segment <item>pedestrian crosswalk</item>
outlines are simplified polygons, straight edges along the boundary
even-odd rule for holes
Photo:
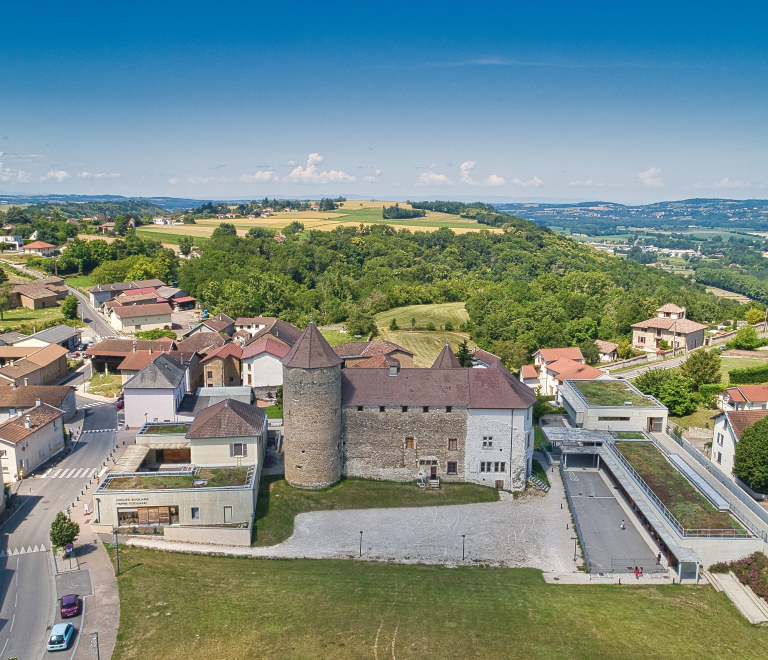
[[[29,546],[25,549],[24,547],[11,549],[0,549],[0,559],[3,558],[20,555],[46,551],[45,545],[41,544],[33,547]]]
[[[86,467],[84,468],[73,468],[69,469],[57,468],[53,468],[42,476],[45,478],[90,478],[97,475],[97,468],[91,467]]]
[[[77,410],[87,410],[91,408],[106,405],[112,405],[112,402],[103,402],[95,401],[89,403],[77,406]]]

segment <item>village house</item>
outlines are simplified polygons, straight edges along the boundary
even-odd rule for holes
[[[704,345],[704,334],[707,326],[690,320],[686,316],[686,308],[668,303],[657,309],[657,317],[652,318],[632,325],[633,331],[633,348],[649,352],[655,352],[660,348],[660,344],[663,340],[671,347],[678,349],[691,350]]]
[[[68,385],[56,386],[0,387],[0,422],[6,421],[26,409],[34,407],[40,402],[61,410],[65,422],[73,418],[77,412],[76,400],[74,387]]]
[[[109,323],[117,332],[134,333],[140,330],[163,329],[170,329],[172,325],[171,315],[172,309],[168,303],[147,304],[126,306],[115,306],[110,310],[108,318]]]
[[[618,359],[617,351],[618,347],[617,343],[610,342],[597,339],[594,342],[598,348],[601,362],[611,362]]]
[[[64,449],[63,411],[45,403],[37,402],[35,406],[23,410],[17,415],[0,424],[0,446],[4,451],[0,453],[0,465],[2,466],[3,478],[5,482],[15,482]]]
[[[20,251],[25,254],[29,254],[40,257],[54,257],[56,246],[40,241],[35,241],[21,247]]]
[[[473,368],[487,368],[498,362],[501,362],[501,358],[489,352],[479,348],[477,348],[472,351],[472,364]]]
[[[563,347],[565,348],[540,349],[534,353],[534,365],[524,365],[520,370],[519,380],[534,390],[539,390],[544,396],[558,396],[559,386],[565,379],[587,379],[610,378],[607,374],[600,370],[586,364],[583,355],[578,347]]]
[[[68,369],[66,357],[68,350],[56,344],[51,344],[43,348],[32,348],[27,356],[18,360],[10,359],[6,365],[0,368],[0,385],[10,385],[18,387],[33,385],[47,385],[63,378],[67,375]]]
[[[242,349],[238,344],[228,343],[209,353],[200,361],[204,372],[204,383],[206,387],[222,387],[240,385],[241,381],[241,367]]]
[[[160,280],[154,278],[149,280],[137,281],[108,284],[101,284],[89,289],[89,296],[91,305],[98,308],[103,304],[123,292],[133,289],[144,289],[149,288],[156,289],[166,285]]]
[[[282,360],[289,352],[291,347],[271,337],[264,337],[243,347],[241,362],[242,366],[242,385],[253,388],[257,395],[271,398],[275,393],[278,386],[282,385],[283,374],[282,367]]]
[[[768,383],[756,385],[741,385],[725,388],[718,396],[718,407],[723,411],[755,410],[768,408]]]
[[[92,370],[100,372],[106,371],[117,374],[119,367],[126,357],[135,352],[144,351],[151,351],[157,353],[168,352],[177,348],[175,340],[165,337],[158,340],[140,340],[108,338],[88,348],[85,352],[86,357],[90,358],[92,363]]]
[[[140,427],[147,422],[177,421],[176,412],[186,392],[186,369],[180,362],[162,353],[123,384],[125,419],[126,426]]]
[[[0,235],[0,243],[13,244],[17,249],[23,246],[23,237],[20,235]]]
[[[80,332],[76,329],[68,325],[62,324],[35,333],[31,335],[23,335],[17,339],[10,342],[14,347],[27,348],[42,348],[51,344],[56,344],[71,351],[79,341]]]
[[[222,313],[204,320],[183,334],[183,338],[190,337],[198,333],[221,333],[230,336],[234,333],[235,325],[235,320]]]
[[[219,333],[207,332],[198,332],[184,339],[178,343],[179,349],[185,352],[196,352],[202,357],[228,343],[229,339]]]
[[[729,476],[733,475],[734,460],[736,446],[739,441],[742,431],[768,415],[768,409],[753,409],[751,410],[742,410],[724,411],[717,414],[714,419],[714,427],[712,447],[710,461]]]
[[[413,368],[414,353],[396,344],[380,339],[370,341],[348,342],[333,347],[333,352],[342,359],[345,367],[350,367],[358,363],[380,355],[397,360],[403,368]]]

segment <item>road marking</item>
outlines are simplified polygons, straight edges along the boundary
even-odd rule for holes
[[[70,475],[73,471],[73,469],[68,469],[64,471],[64,472],[61,476],[61,478],[69,478]]]
[[[0,652],[0,655],[4,655],[5,649],[8,643],[9,639],[6,639],[6,641],[4,645],[3,646],[2,652]]]
[[[51,478],[55,478],[64,470],[60,469],[57,469],[54,474],[50,474]]]
[[[15,621],[15,612],[12,619],[11,627],[9,632],[12,632]]]
[[[0,550],[0,558],[4,558],[13,556],[17,555],[28,554],[39,552],[47,552],[43,543],[39,545],[35,545],[34,549],[30,546],[25,550],[22,546],[20,551],[19,548],[14,548],[13,551]],[[18,557],[17,559],[17,570],[18,568]],[[16,579],[18,583],[18,575]]]

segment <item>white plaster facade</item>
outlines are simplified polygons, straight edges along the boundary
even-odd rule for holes
[[[124,389],[124,396],[125,424],[130,427],[140,428],[147,422],[177,421],[176,412],[186,392],[186,386],[185,379],[181,379],[179,385],[174,389],[149,389]]]
[[[8,483],[17,482],[20,478],[20,473],[27,475],[33,470],[56,454],[63,450],[64,446],[62,426],[63,426],[63,413],[45,425],[17,442],[11,442],[0,438],[0,449],[5,452],[0,459],[4,481]]]
[[[532,414],[532,408],[524,409],[469,409],[465,445],[465,480],[493,487],[497,481],[503,481],[504,490],[519,490],[523,488],[531,471],[534,437]]]
[[[734,465],[735,449],[738,439],[732,426],[728,421],[727,415],[721,414],[716,417],[714,428],[711,454],[710,459],[720,470],[732,478]]]
[[[283,377],[282,362],[280,358],[269,353],[265,352],[249,358],[243,358],[242,363],[242,385],[252,387],[276,387],[283,384]]]

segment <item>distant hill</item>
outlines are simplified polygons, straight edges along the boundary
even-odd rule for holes
[[[66,217],[87,217],[98,215],[113,217],[120,215],[134,215],[139,216],[165,214],[166,210],[151,202],[139,200],[126,200],[124,201],[82,202],[68,202],[64,203],[52,202],[31,205],[27,210],[31,212],[38,210],[45,215],[49,215],[55,210]]]

